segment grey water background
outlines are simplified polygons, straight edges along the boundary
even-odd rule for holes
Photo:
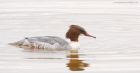
[[[18,48],[7,45],[9,42],[13,42],[21,39],[25,37],[40,36],[57,36],[61,37],[65,39],[65,33],[68,29],[69,25],[74,24],[80,25],[84,27],[89,33],[97,37],[97,39],[93,39],[88,37],[80,36],[80,45],[79,55],[80,59],[89,64],[89,67],[87,67],[82,71],[75,71],[78,73],[92,73],[90,72],[99,73],[140,73],[140,44],[139,46],[140,41],[139,36],[140,38],[140,6],[139,1],[133,0],[85,0],[45,0],[23,0],[25,1],[19,0],[0,0],[0,35],[1,33],[0,40],[0,72],[3,73],[42,73],[60,73],[75,72],[70,70],[67,66],[69,60],[67,57],[67,53],[63,52],[64,51],[58,52],[28,52],[20,48]]]

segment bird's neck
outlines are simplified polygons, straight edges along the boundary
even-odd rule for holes
[[[73,50],[75,50],[80,49],[80,45],[79,42],[75,41],[71,41],[70,43],[72,51]]]

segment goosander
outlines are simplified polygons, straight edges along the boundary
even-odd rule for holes
[[[76,25],[70,25],[69,29],[66,33],[66,38],[70,40],[70,42],[67,41],[59,37],[55,36],[47,36],[31,37],[26,37],[23,39],[19,41],[11,43],[8,44],[16,46],[23,48],[30,48],[34,49],[32,48],[41,49],[56,50],[62,50],[75,49],[79,48],[79,46],[78,39],[81,34],[85,35],[86,36],[95,38],[97,38],[87,33],[85,29],[83,27]]]

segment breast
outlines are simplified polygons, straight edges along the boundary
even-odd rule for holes
[[[27,37],[22,40],[12,43],[10,43],[10,45],[19,46],[17,47],[26,48],[35,48],[39,49],[52,50],[67,50],[71,48],[71,46],[68,42],[63,39],[59,37],[53,36],[42,36],[40,37]]]

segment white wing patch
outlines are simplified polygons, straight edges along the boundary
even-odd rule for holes
[[[51,50],[59,48],[61,46],[57,43],[53,44],[53,45],[48,43],[40,42],[37,41],[30,44],[30,46],[34,48],[43,49],[53,49]]]

